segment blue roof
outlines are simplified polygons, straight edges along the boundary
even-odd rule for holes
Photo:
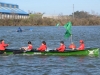
[[[0,7],[0,13],[10,14],[14,13],[20,15],[28,15],[28,13],[18,8],[14,8],[4,7]]]
[[[0,4],[4,4],[3,5],[5,4],[12,5],[16,5],[19,6],[16,4],[6,3],[4,2],[0,2]]]
[[[0,7],[5,7],[14,8],[18,8],[20,7],[16,4],[12,4],[0,2]]]

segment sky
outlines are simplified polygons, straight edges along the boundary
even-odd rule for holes
[[[19,8],[29,13],[30,12],[34,13],[35,12],[39,12],[44,13],[48,15],[69,15],[73,13],[73,5],[74,7],[74,12],[77,11],[85,11],[90,13],[91,14],[95,14],[100,15],[100,0],[0,0],[0,2],[11,3],[11,4],[15,4],[19,5]]]

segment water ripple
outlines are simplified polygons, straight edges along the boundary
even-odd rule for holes
[[[100,68],[100,55],[99,57],[83,56],[36,56],[18,55],[11,55],[9,56],[0,56],[0,74],[3,75],[100,75]],[[70,45],[70,37],[69,39],[65,39],[64,36],[64,34],[66,30],[62,26],[58,29],[57,27],[49,26],[45,27],[27,26],[22,26],[23,29],[32,28],[33,28],[33,31],[26,31],[21,33],[13,32],[7,32],[8,29],[8,31],[13,30],[13,31],[17,29],[19,27],[2,27],[1,25],[0,30],[0,32],[3,34],[0,34],[0,38],[3,39],[5,39],[6,42],[10,44],[8,48],[19,48],[23,46],[27,46],[27,42],[31,40],[34,47],[35,48],[39,47],[41,43],[41,41],[45,40],[47,43],[48,48],[53,49],[59,46],[59,42],[62,40],[64,40],[67,47],[68,48],[69,43]],[[72,28],[73,36],[73,40],[77,47],[79,46],[79,42],[77,42],[81,39],[83,39],[85,42],[86,47],[96,47],[100,48],[100,30],[100,26],[80,26],[73,26]]]

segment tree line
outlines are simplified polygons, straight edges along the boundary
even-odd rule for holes
[[[43,14],[39,13],[41,14],[33,13],[34,14],[30,13],[29,16],[29,18],[25,19],[16,19],[14,18],[10,19],[6,18],[4,19],[0,19],[0,26],[54,26],[58,23],[61,23],[59,24],[63,25],[69,21],[70,21],[74,24],[73,25],[77,26],[80,25],[86,26],[93,25],[100,25],[100,15],[92,13],[92,14],[87,13],[89,12],[83,11],[76,11],[75,13],[74,11],[74,16],[73,18],[73,13],[70,15],[65,15],[59,14],[57,18],[50,18],[46,17],[42,18]]]

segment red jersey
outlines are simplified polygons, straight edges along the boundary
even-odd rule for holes
[[[80,45],[78,49],[79,50],[84,50],[85,48],[85,47],[84,43]]]
[[[75,48],[74,49],[77,47],[73,44],[72,44],[68,47],[71,49]]]
[[[9,44],[5,44],[3,41],[1,44],[0,42],[0,50],[3,50],[4,51],[8,45]]]
[[[60,52],[65,52],[63,51],[67,48],[66,47],[63,43],[63,45],[59,45],[61,46],[55,50],[58,50]]]
[[[32,45],[28,45],[28,50],[32,50],[33,48],[33,46]]]
[[[40,51],[45,51],[47,48],[47,46],[43,44],[37,49]]]

